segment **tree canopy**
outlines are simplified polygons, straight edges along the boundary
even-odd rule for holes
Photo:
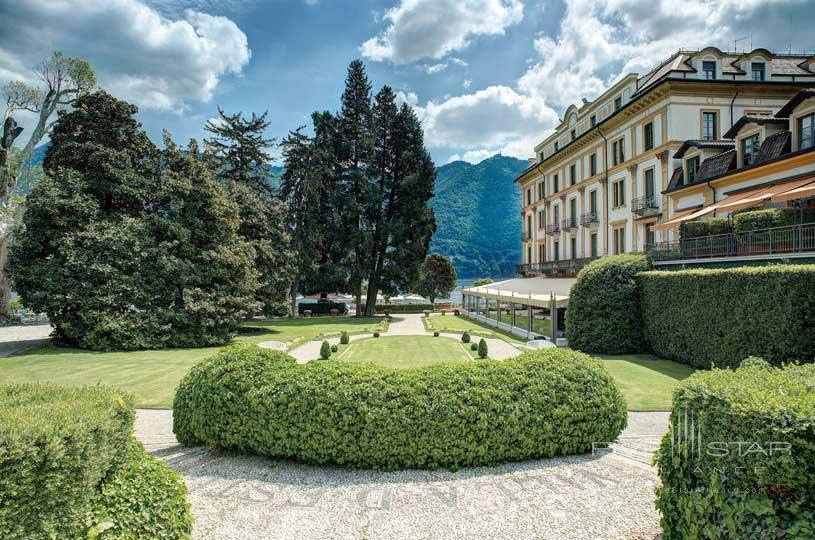
[[[442,297],[448,297],[455,288],[457,279],[456,272],[449,260],[438,254],[431,254],[423,261],[419,270],[419,276],[413,288],[415,292],[430,299],[431,303],[436,299]]]

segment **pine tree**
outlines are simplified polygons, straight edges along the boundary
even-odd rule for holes
[[[358,60],[351,62],[348,68],[344,91],[341,98],[341,109],[337,118],[337,134],[339,142],[337,150],[338,168],[344,204],[340,207],[343,235],[340,242],[346,246],[346,264],[349,276],[349,285],[355,297],[357,308],[357,316],[362,316],[362,295],[361,288],[366,269],[367,257],[370,247],[370,236],[366,221],[370,202],[369,171],[373,165],[374,155],[374,129],[371,102],[371,85],[367,77],[363,63]]]
[[[289,134],[282,144],[285,168],[281,184],[281,198],[286,202],[288,231],[291,238],[291,248],[294,271],[289,290],[291,304],[290,311],[294,318],[298,314],[296,299],[301,286],[307,275],[312,274],[317,266],[320,250],[325,242],[323,235],[327,232],[321,211],[321,199],[324,194],[325,181],[331,174],[331,156],[312,139],[302,133],[302,127]]]
[[[240,235],[250,243],[255,251],[254,265],[260,273],[261,287],[257,290],[256,301],[260,303],[265,314],[271,315],[285,298],[290,284],[292,271],[288,237],[285,228],[285,213],[267,180],[267,165],[272,160],[268,150],[273,144],[274,140],[266,138],[265,133],[269,126],[266,112],[259,116],[254,113],[247,120],[241,113],[227,114],[219,107],[219,120],[209,121],[204,129],[213,136],[205,140],[206,153],[218,177],[240,209]]]

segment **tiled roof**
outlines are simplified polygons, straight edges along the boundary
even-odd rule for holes
[[[784,154],[789,153],[791,148],[791,131],[783,131],[767,137],[760,147],[754,163],[761,163],[779,157]]]
[[[732,140],[687,140],[680,147],[674,157],[676,159],[681,159],[690,148],[709,149],[718,149],[725,150],[734,148],[735,146]]]
[[[775,116],[778,118],[785,118],[789,117],[793,110],[804,100],[815,97],[815,88],[806,88],[800,90],[794,97],[777,112]]]
[[[812,75],[812,73],[800,65],[806,61],[802,58],[774,58],[771,63],[771,74],[774,75],[794,76],[803,75]]]
[[[743,126],[749,123],[753,123],[761,125],[768,124],[774,124],[786,126],[788,125],[788,119],[769,116],[748,116],[744,115],[723,135],[726,139],[734,139]]]
[[[713,177],[717,176],[735,168],[736,164],[736,150],[732,149],[710,157],[702,162],[697,177],[697,181],[703,181]]]
[[[682,186],[684,177],[683,167],[680,166],[674,169],[666,190],[668,192],[672,191]]]

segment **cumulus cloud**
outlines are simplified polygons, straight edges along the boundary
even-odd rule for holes
[[[0,5],[0,17],[6,27],[15,29],[15,38],[0,41],[0,77],[16,70],[19,65],[33,66],[49,55],[52,48],[63,50],[67,54],[88,59],[96,70],[99,83],[117,96],[134,102],[145,108],[168,110],[182,110],[188,101],[209,101],[223,77],[228,74],[240,74],[251,55],[246,35],[230,19],[191,9],[185,10],[180,18],[172,18],[137,0],[28,0],[11,7],[6,4]]]
[[[523,6],[520,0],[402,0],[399,4],[386,12],[382,18],[389,23],[387,29],[379,35],[364,42],[360,48],[362,55],[373,60],[382,61],[387,60],[397,64],[408,63],[427,58],[439,59],[452,52],[466,48],[472,38],[481,35],[499,35],[504,33],[506,28],[520,22],[523,17]]]

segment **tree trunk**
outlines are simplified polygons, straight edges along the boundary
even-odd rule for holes
[[[0,319],[4,320],[8,320],[11,314],[10,307],[11,298],[10,297],[10,286],[11,288],[10,278],[5,270],[7,259],[9,239],[10,239],[10,230],[0,238]]]
[[[302,280],[302,274],[298,274],[293,281],[290,288],[290,292],[291,298],[290,303],[291,315],[293,318],[297,318],[299,314],[298,312],[297,299],[299,284]]]
[[[361,311],[361,304],[362,298],[361,287],[361,283],[357,283],[359,284],[354,284],[354,288],[356,304],[356,310],[355,317],[362,317],[363,311]]]

